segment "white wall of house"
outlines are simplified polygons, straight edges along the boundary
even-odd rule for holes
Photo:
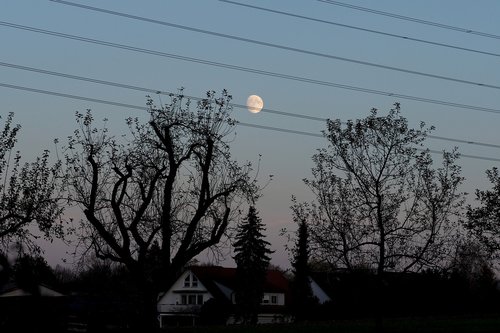
[[[211,294],[207,289],[189,269],[188,271],[184,272],[169,290],[164,294],[160,296],[157,305],[157,309],[159,313],[172,312],[189,312],[190,309],[200,307],[213,296]]]

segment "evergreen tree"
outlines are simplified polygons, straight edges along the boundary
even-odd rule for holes
[[[274,252],[269,249],[270,243],[264,240],[263,232],[265,229],[261,220],[255,207],[251,206],[247,215],[242,224],[239,225],[235,244],[235,261],[237,265],[237,278],[236,301],[238,305],[241,318],[244,324],[257,324],[257,316],[263,293],[263,288],[270,259],[269,255]]]
[[[315,303],[313,297],[309,277],[310,273],[309,262],[309,234],[308,227],[305,221],[303,220],[299,222],[299,227],[297,231],[297,237],[294,250],[293,248],[293,260],[291,264],[293,268],[294,277],[292,285],[293,299],[293,310],[297,320],[301,320],[308,319],[311,307]]]

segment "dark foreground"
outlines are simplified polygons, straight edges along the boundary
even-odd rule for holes
[[[133,333],[137,332],[152,333],[324,333],[328,332],[339,333],[450,333],[500,333],[500,314],[498,315],[443,317],[431,317],[384,319],[382,331],[377,330],[375,320],[366,319],[360,320],[339,320],[324,322],[316,322],[288,324],[245,326],[232,325],[227,326],[170,327],[157,331],[120,329],[115,326],[99,327],[83,326],[78,328],[74,327],[68,327],[64,328],[60,326],[54,330],[49,330],[45,327],[34,324],[27,331],[22,324],[8,327],[1,327],[0,333],[19,332],[28,332],[32,333],[41,332],[90,332]]]
[[[449,332],[466,333],[471,333],[500,332],[500,315],[496,316],[470,317],[446,317],[408,318],[386,319],[383,323],[384,333],[401,333],[405,332],[414,333],[445,333]],[[284,325],[261,325],[254,327],[226,326],[196,327],[171,327],[164,332],[181,333],[254,333],[303,333],[316,332],[320,333],[324,332],[347,333],[369,333],[376,332],[375,321],[371,320],[362,320],[356,321],[348,320],[340,321],[303,323]]]

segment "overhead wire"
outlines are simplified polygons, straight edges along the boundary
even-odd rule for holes
[[[259,6],[228,0],[218,0],[221,2],[267,12],[300,19],[316,22],[349,29],[390,37],[402,39],[408,41],[422,43],[435,46],[449,48],[469,52],[491,56],[500,57],[500,54],[492,52],[485,51],[453,45],[416,38],[392,33],[365,28],[336,22],[307,16]],[[55,1],[59,3],[63,1]]]
[[[317,0],[317,1],[329,4],[343,7],[356,10],[398,19],[426,25],[432,26],[444,29],[456,31],[473,35],[496,39],[500,39],[500,35],[477,31],[471,29],[454,26],[441,23],[437,22],[434,22],[417,18],[406,16],[388,12],[373,9],[354,5],[332,0]]]
[[[148,107],[144,106],[139,106],[125,103],[110,101],[98,98],[87,97],[78,95],[63,93],[42,89],[33,88],[29,87],[10,84],[0,82],[0,87],[8,88],[18,90],[32,92],[47,95],[72,99],[94,102],[95,103],[110,105],[115,106],[144,111],[148,110]],[[237,121],[237,124],[243,126],[264,129],[274,131],[283,132],[300,135],[316,137],[324,137],[321,134],[288,129],[241,122]],[[500,162],[500,159],[496,158],[465,154],[460,154],[460,156],[468,158],[491,161]],[[442,151],[428,149],[429,152],[437,154],[442,154]],[[421,151],[425,149],[417,149]]]
[[[239,123],[238,124],[243,126],[256,128],[274,131],[296,134],[307,136],[318,137],[325,137],[321,134],[306,132],[292,130],[262,125],[245,123]],[[493,161],[500,161],[500,159],[475,155],[463,154],[459,153],[461,157],[467,157],[467,158],[484,160]],[[436,154],[443,154],[443,151],[434,150],[428,149],[429,152]],[[424,151],[427,149],[416,149],[420,151]]]
[[[293,130],[275,127],[255,124],[246,123],[238,122],[238,125],[242,125],[242,126],[262,129],[281,132],[301,135],[315,137],[325,137],[321,134]],[[475,155],[465,154],[460,153],[460,156],[473,159],[485,160],[490,161],[500,162],[500,158],[495,158]],[[418,151],[424,151],[428,150],[430,153],[437,154],[443,154],[443,151],[428,149],[423,149],[417,148]]]
[[[195,28],[183,25],[141,17],[129,14],[122,13],[112,14],[115,12],[95,7],[59,0],[49,0],[53,2],[73,6],[84,9],[92,10],[114,15],[118,15],[137,20],[140,20],[171,27],[188,31],[210,35],[223,38],[230,39],[262,46],[270,47],[298,53],[304,54],[361,65],[382,69],[420,76],[470,85],[495,89],[500,89],[500,86],[479,82],[430,73],[386,65],[345,57],[338,56],[331,54],[307,50],[279,44],[268,42],[222,33],[211,31],[204,29]],[[1,25],[12,24],[3,21]],[[26,27],[31,31],[31,29],[42,30],[30,27]]]
[[[396,93],[348,85],[298,76],[274,72],[213,61],[174,54],[126,45],[78,36],[29,27],[0,21],[0,25],[47,35],[99,45],[120,49],[163,57],[189,62],[250,73],[254,74],[267,76],[324,86],[366,93],[422,102],[473,110],[499,114],[500,110],[491,108],[475,106],[458,103],[427,98]]]
[[[8,88],[18,90],[37,93],[41,94],[54,96],[66,98],[86,101],[115,106],[133,109],[142,110],[147,110],[147,107],[142,107],[124,103],[109,101],[101,99],[94,98],[76,95],[70,94],[51,91],[47,90],[28,87],[24,86],[14,85],[6,83],[0,83],[0,87]]]
[[[306,115],[302,115],[267,109],[267,111],[271,113],[280,114],[288,116],[324,121],[326,119]],[[456,139],[434,136],[429,136],[433,138],[452,141],[462,143],[475,144],[492,147],[498,147],[498,145],[474,142],[466,140]],[[441,101],[436,101],[432,101],[437,104],[447,103],[445,105],[453,104],[453,106],[477,109],[490,112],[499,112],[499,110],[463,105],[457,105],[456,103],[452,103]],[[102,83],[106,81],[92,79],[88,78],[78,77],[62,73],[57,73],[57,75],[69,78],[80,79],[97,83]],[[159,93],[158,91],[150,89],[133,86],[130,86],[118,83],[113,83],[113,85],[125,88],[131,88],[133,89]],[[0,63],[0,65],[10,67],[27,70],[28,67],[4,63]],[[30,68],[30,70],[42,73],[55,75],[56,72],[52,72],[38,69]],[[403,98],[397,94],[381,92],[385,95],[393,96]],[[126,104],[114,102],[109,102],[113,105],[120,106],[127,106]],[[63,97],[68,94],[52,92],[52,94]],[[420,98],[416,99],[412,96],[405,96],[410,97],[415,100],[426,101]],[[80,97],[89,101],[97,101],[94,99]],[[31,90],[37,93],[37,90],[32,88],[26,88]],[[57,1],[51,0],[57,2],[68,3],[65,1]],[[241,107],[245,107],[245,106],[233,104],[236,106]],[[112,82],[107,81],[106,84],[110,84]],[[220,1],[228,2],[229,1],[221,0]],[[80,36],[71,36],[75,38]],[[360,88],[358,87],[349,87],[352,88]],[[37,30],[42,30],[40,29],[33,28]],[[62,35],[69,36],[64,34]]]
[[[167,95],[171,96],[175,93],[160,90],[122,83],[103,80],[87,77],[52,71],[9,63],[4,62],[0,62],[0,66],[42,74],[66,78],[81,81],[127,89],[149,93]],[[327,118],[313,116],[288,112],[265,108],[261,111],[268,113],[284,116],[323,122],[327,122]],[[432,135],[428,135],[429,138],[448,141],[494,148],[500,148],[500,145],[453,138]],[[245,105],[234,103],[230,103],[232,106],[244,109],[248,107]],[[194,96],[185,96],[196,101],[202,100],[202,98]]]

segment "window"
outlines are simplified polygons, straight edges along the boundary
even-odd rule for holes
[[[273,295],[272,297],[271,295],[271,303],[273,304],[277,304],[277,296]]]
[[[203,305],[204,303],[204,295],[202,294],[182,294],[181,297],[181,305]]]
[[[262,304],[269,304],[270,298],[269,300],[269,295],[264,295],[262,299]]]
[[[184,288],[194,287],[198,287],[198,280],[196,276],[192,274],[188,274],[190,275],[187,275],[184,281]]]

